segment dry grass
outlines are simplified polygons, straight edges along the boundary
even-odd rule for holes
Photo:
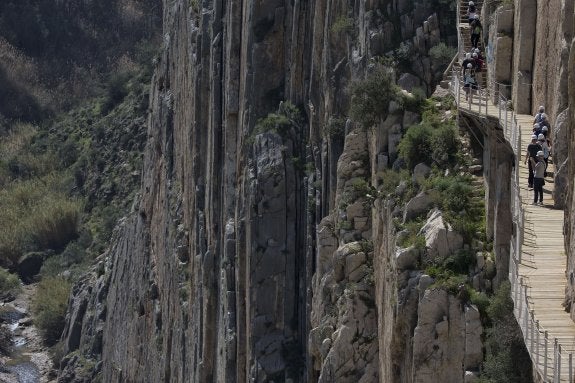
[[[27,251],[34,250],[61,249],[70,241],[77,237],[79,226],[79,219],[82,208],[82,203],[75,199],[70,199],[61,190],[61,181],[55,176],[51,176],[23,181],[13,182],[0,191],[0,263],[8,266],[16,262]]]

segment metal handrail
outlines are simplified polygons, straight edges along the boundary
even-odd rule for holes
[[[450,91],[455,98],[458,110],[463,110],[483,117],[487,117],[490,104],[489,100],[495,100],[495,105],[491,104],[497,108],[497,116],[505,138],[512,148],[515,158],[515,170],[511,181],[512,193],[512,220],[516,227],[516,235],[511,241],[510,246],[509,277],[512,289],[511,296],[514,303],[514,315],[521,329],[526,347],[529,353],[535,369],[544,382],[558,383],[563,379],[574,383],[575,373],[573,366],[573,353],[564,351],[564,348],[557,338],[551,339],[547,330],[541,326],[529,301],[529,289],[526,278],[519,277],[519,266],[522,261],[521,257],[525,225],[525,213],[520,195],[519,180],[519,164],[521,160],[521,133],[516,114],[510,107],[510,103],[508,99],[496,90],[495,84],[489,83],[487,87],[477,89],[475,102],[471,99],[463,103],[461,99],[462,82],[459,74],[453,68],[450,83]]]

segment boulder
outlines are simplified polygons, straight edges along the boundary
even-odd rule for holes
[[[464,364],[466,368],[474,368],[479,367],[483,359],[482,343],[481,338],[483,332],[483,328],[481,324],[481,320],[479,310],[474,306],[467,306],[465,309],[465,355]]]
[[[412,178],[415,183],[420,184],[429,176],[431,172],[431,168],[427,165],[424,163],[419,163],[414,167],[413,174]]]
[[[413,246],[406,248],[397,248],[395,254],[396,264],[398,269],[402,270],[415,268],[419,260],[420,251]]]
[[[51,252],[31,252],[22,256],[18,261],[17,268],[18,274],[22,280],[27,283],[32,282],[35,276],[39,273],[42,266],[44,262],[51,254]]]
[[[421,234],[425,236],[427,250],[428,255],[432,258],[439,259],[444,259],[454,252],[462,248],[463,244],[463,240],[462,236],[453,230],[450,224],[446,223],[443,219],[441,211],[435,208],[430,214],[425,224],[421,229],[419,234]]]
[[[433,204],[433,200],[431,196],[425,192],[422,191],[410,200],[406,205],[404,209],[403,222],[411,220],[425,213],[431,208]]]
[[[421,82],[419,78],[414,75],[410,73],[403,73],[400,77],[398,81],[398,84],[401,88],[410,92],[415,88],[421,86]]]

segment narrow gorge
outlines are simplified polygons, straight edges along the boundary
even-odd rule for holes
[[[412,162],[399,155],[398,144],[407,128],[433,117],[437,127],[454,119],[453,111],[441,103],[445,90],[432,104],[436,117],[422,116],[423,97],[433,94],[450,60],[432,51],[457,46],[456,3],[438,1],[334,1],[300,2],[269,1],[191,2],[165,1],[162,53],[153,78],[142,184],[131,213],[116,227],[113,244],[92,275],[75,286],[63,339],[66,356],[61,365],[59,381],[148,382],[313,382],[459,382],[476,380],[484,362],[486,318],[480,303],[507,279],[511,223],[509,178],[512,152],[495,128],[459,119],[467,165],[454,165],[448,143],[430,162],[462,173],[471,186],[428,180],[432,171],[423,157]],[[483,17],[501,26],[487,45],[487,62],[498,83],[515,84],[512,74],[528,75],[523,66],[536,69],[529,81],[544,81],[550,69],[566,67],[565,52],[554,56],[522,29],[529,6],[522,4],[485,7]],[[545,91],[512,88],[520,109],[546,102],[554,123],[568,102],[547,82]],[[447,217],[449,206],[463,203],[433,194],[463,193],[474,188],[464,214],[484,213],[484,229]],[[503,78],[505,27],[536,46],[516,48],[519,70],[507,68],[508,78]],[[526,49],[548,57],[546,65],[524,64]],[[86,376],[78,375],[78,360],[94,358],[96,368]],[[390,180],[392,168],[414,170],[409,182]],[[555,10],[567,26],[574,10],[567,3]],[[502,26],[505,9],[515,13],[516,23]],[[573,34],[567,31],[556,40],[559,47]],[[556,158],[568,158],[561,148],[557,137]],[[525,358],[525,351],[517,351],[516,358]],[[536,31],[553,28],[543,23]],[[521,374],[530,379],[530,368]]]
[[[512,178],[524,149],[516,157],[499,120],[459,112],[453,89],[454,77],[459,75],[467,37],[460,34],[460,19],[469,2],[446,0],[267,0],[166,0],[137,5],[147,10],[137,13],[131,1],[119,2],[125,29],[138,25],[141,36],[162,19],[162,32],[150,38],[160,52],[146,59],[154,74],[138,74],[121,87],[111,80],[107,97],[122,106],[116,109],[110,101],[69,115],[76,125],[93,129],[96,150],[110,156],[110,163],[95,162],[97,177],[74,167],[72,191],[91,188],[98,192],[83,203],[98,213],[98,206],[109,206],[105,245],[100,241],[87,273],[59,270],[72,284],[62,335],[52,350],[55,372],[38,380],[63,383],[178,382],[318,382],[322,383],[525,382],[546,381],[537,374],[513,311],[509,280],[513,243],[524,236],[515,222]],[[552,126],[554,209],[565,210],[564,239],[567,286],[563,300],[566,311],[575,319],[574,168],[569,159],[575,148],[572,123],[575,119],[575,8],[572,0],[476,1],[484,28],[480,46],[486,57],[478,96],[500,105],[504,96],[506,110],[528,115],[544,104]],[[91,115],[97,112],[107,116],[102,125],[114,132],[104,134]],[[118,65],[135,66],[127,52],[118,54]],[[59,136],[65,143],[77,133],[63,129]]]

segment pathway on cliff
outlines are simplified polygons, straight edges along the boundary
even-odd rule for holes
[[[533,116],[516,114],[507,108],[508,104],[500,95],[491,93],[489,88],[479,90],[472,101],[466,101],[460,80],[457,75],[452,78],[451,89],[461,112],[482,119],[487,117],[498,121],[506,139],[514,150],[516,168],[512,181],[512,193],[514,221],[518,229],[517,243],[511,243],[510,279],[512,283],[512,295],[515,305],[515,315],[523,333],[526,346],[536,369],[545,382],[573,381],[575,374],[573,367],[573,355],[575,351],[575,324],[562,306],[566,287],[564,241],[563,229],[564,211],[554,209],[553,192],[554,185],[552,176],[546,178],[544,189],[544,206],[531,205],[534,192],[527,187],[528,168],[524,161],[525,152],[532,135]],[[469,33],[468,25],[463,22],[467,7],[467,1],[460,0],[459,9],[460,54],[469,50],[468,41],[463,34]],[[549,163],[550,172],[554,171],[554,165]],[[492,104],[492,100],[497,100],[497,105]]]

